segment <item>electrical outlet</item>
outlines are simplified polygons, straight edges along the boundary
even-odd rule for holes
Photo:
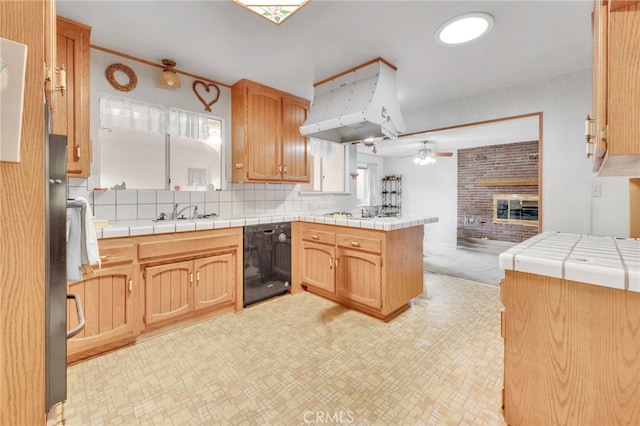
[[[601,197],[601,186],[599,183],[595,183],[595,181],[592,185],[592,190],[591,194],[592,198],[597,198]]]

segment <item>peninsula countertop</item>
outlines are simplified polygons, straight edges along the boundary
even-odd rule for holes
[[[290,215],[268,215],[225,218],[200,219],[160,220],[155,221],[150,219],[138,220],[110,221],[106,227],[96,229],[97,239],[168,233],[183,232],[244,226],[260,224],[301,221],[330,224],[335,225],[388,231],[438,222],[438,217],[422,216],[403,216],[399,218],[394,217],[372,218],[349,217],[341,216],[336,217],[310,213],[303,213]]]
[[[511,270],[535,274],[635,292],[640,292],[640,239],[591,236],[576,234],[552,232],[544,232],[525,241],[500,254],[499,263],[502,270]]]

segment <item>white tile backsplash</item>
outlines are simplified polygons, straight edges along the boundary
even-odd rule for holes
[[[230,183],[227,190],[219,191],[182,191],[160,190],[93,190],[92,184],[97,188],[100,179],[70,178],[67,190],[69,198],[83,197],[90,201],[95,217],[112,221],[156,219],[162,213],[170,216],[176,202],[180,209],[192,204],[198,206],[198,213],[203,214],[217,213],[218,217],[231,219],[239,216],[272,214],[287,215],[295,215],[317,209],[320,201],[324,210],[338,209],[343,210],[344,202],[340,199],[340,207],[334,206],[335,200],[329,196],[314,200],[300,196],[300,184],[272,184]],[[117,232],[112,230],[109,234],[110,238]],[[185,211],[185,216],[193,214]]]

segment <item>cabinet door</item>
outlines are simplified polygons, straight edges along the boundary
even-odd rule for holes
[[[193,310],[193,261],[186,261],[159,266],[149,267],[145,269],[146,300],[145,317],[145,324],[151,324],[185,314]]]
[[[609,13],[607,59],[608,63],[607,88],[608,92],[607,117],[608,130],[607,128],[608,156],[622,155],[640,155],[640,77],[638,79],[640,42],[640,3],[636,3],[629,6]],[[608,7],[614,7],[611,1]]]
[[[88,177],[90,173],[91,157],[91,144],[89,132],[90,106],[89,82],[90,58],[90,27],[63,18],[57,17],[57,34],[56,55],[58,68],[64,67],[66,74],[66,88],[63,93],[57,92],[53,120],[53,133],[67,135],[67,173],[75,177]],[[54,72],[52,79],[57,82],[58,76]]]
[[[85,328],[67,341],[67,350],[69,356],[87,350],[100,347],[127,337],[137,334],[137,326],[134,318],[133,275],[133,266],[127,266],[99,271],[95,276],[84,280],[68,284],[68,293],[78,295],[82,304],[85,321]],[[74,328],[78,323],[76,309],[73,301],[69,301],[67,308],[67,330]]]
[[[234,301],[235,294],[234,287],[236,282],[235,271],[235,253],[225,253],[194,261],[194,268],[196,279],[196,285],[194,293],[194,310],[231,303]]]
[[[336,247],[307,241],[302,241],[302,282],[308,285],[331,293],[335,293],[335,271],[334,267],[335,259],[335,248]]]
[[[338,247],[337,252],[338,256],[337,275],[337,296],[378,309],[382,308],[381,297],[381,282],[382,278],[381,269],[382,264],[380,255],[366,253],[361,251]]]
[[[293,182],[310,182],[310,174],[309,170],[310,166],[308,150],[308,139],[300,134],[299,127],[305,122],[308,112],[308,103],[293,98],[283,97],[282,102],[282,147],[283,169],[282,177],[284,181]]]
[[[247,161],[247,179],[252,180],[264,180],[277,181],[281,180],[281,174],[282,166],[280,148],[281,130],[280,126],[281,120],[281,99],[279,95],[256,87],[248,87],[248,104],[247,141],[245,154]]]

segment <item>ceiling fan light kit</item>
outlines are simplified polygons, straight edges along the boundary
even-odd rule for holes
[[[430,141],[423,141],[423,148],[421,148],[415,156],[399,157],[402,158],[406,158],[413,157],[414,164],[422,166],[434,164],[437,161],[435,157],[449,157],[453,156],[453,152],[433,152],[431,149],[427,148],[427,144]]]

